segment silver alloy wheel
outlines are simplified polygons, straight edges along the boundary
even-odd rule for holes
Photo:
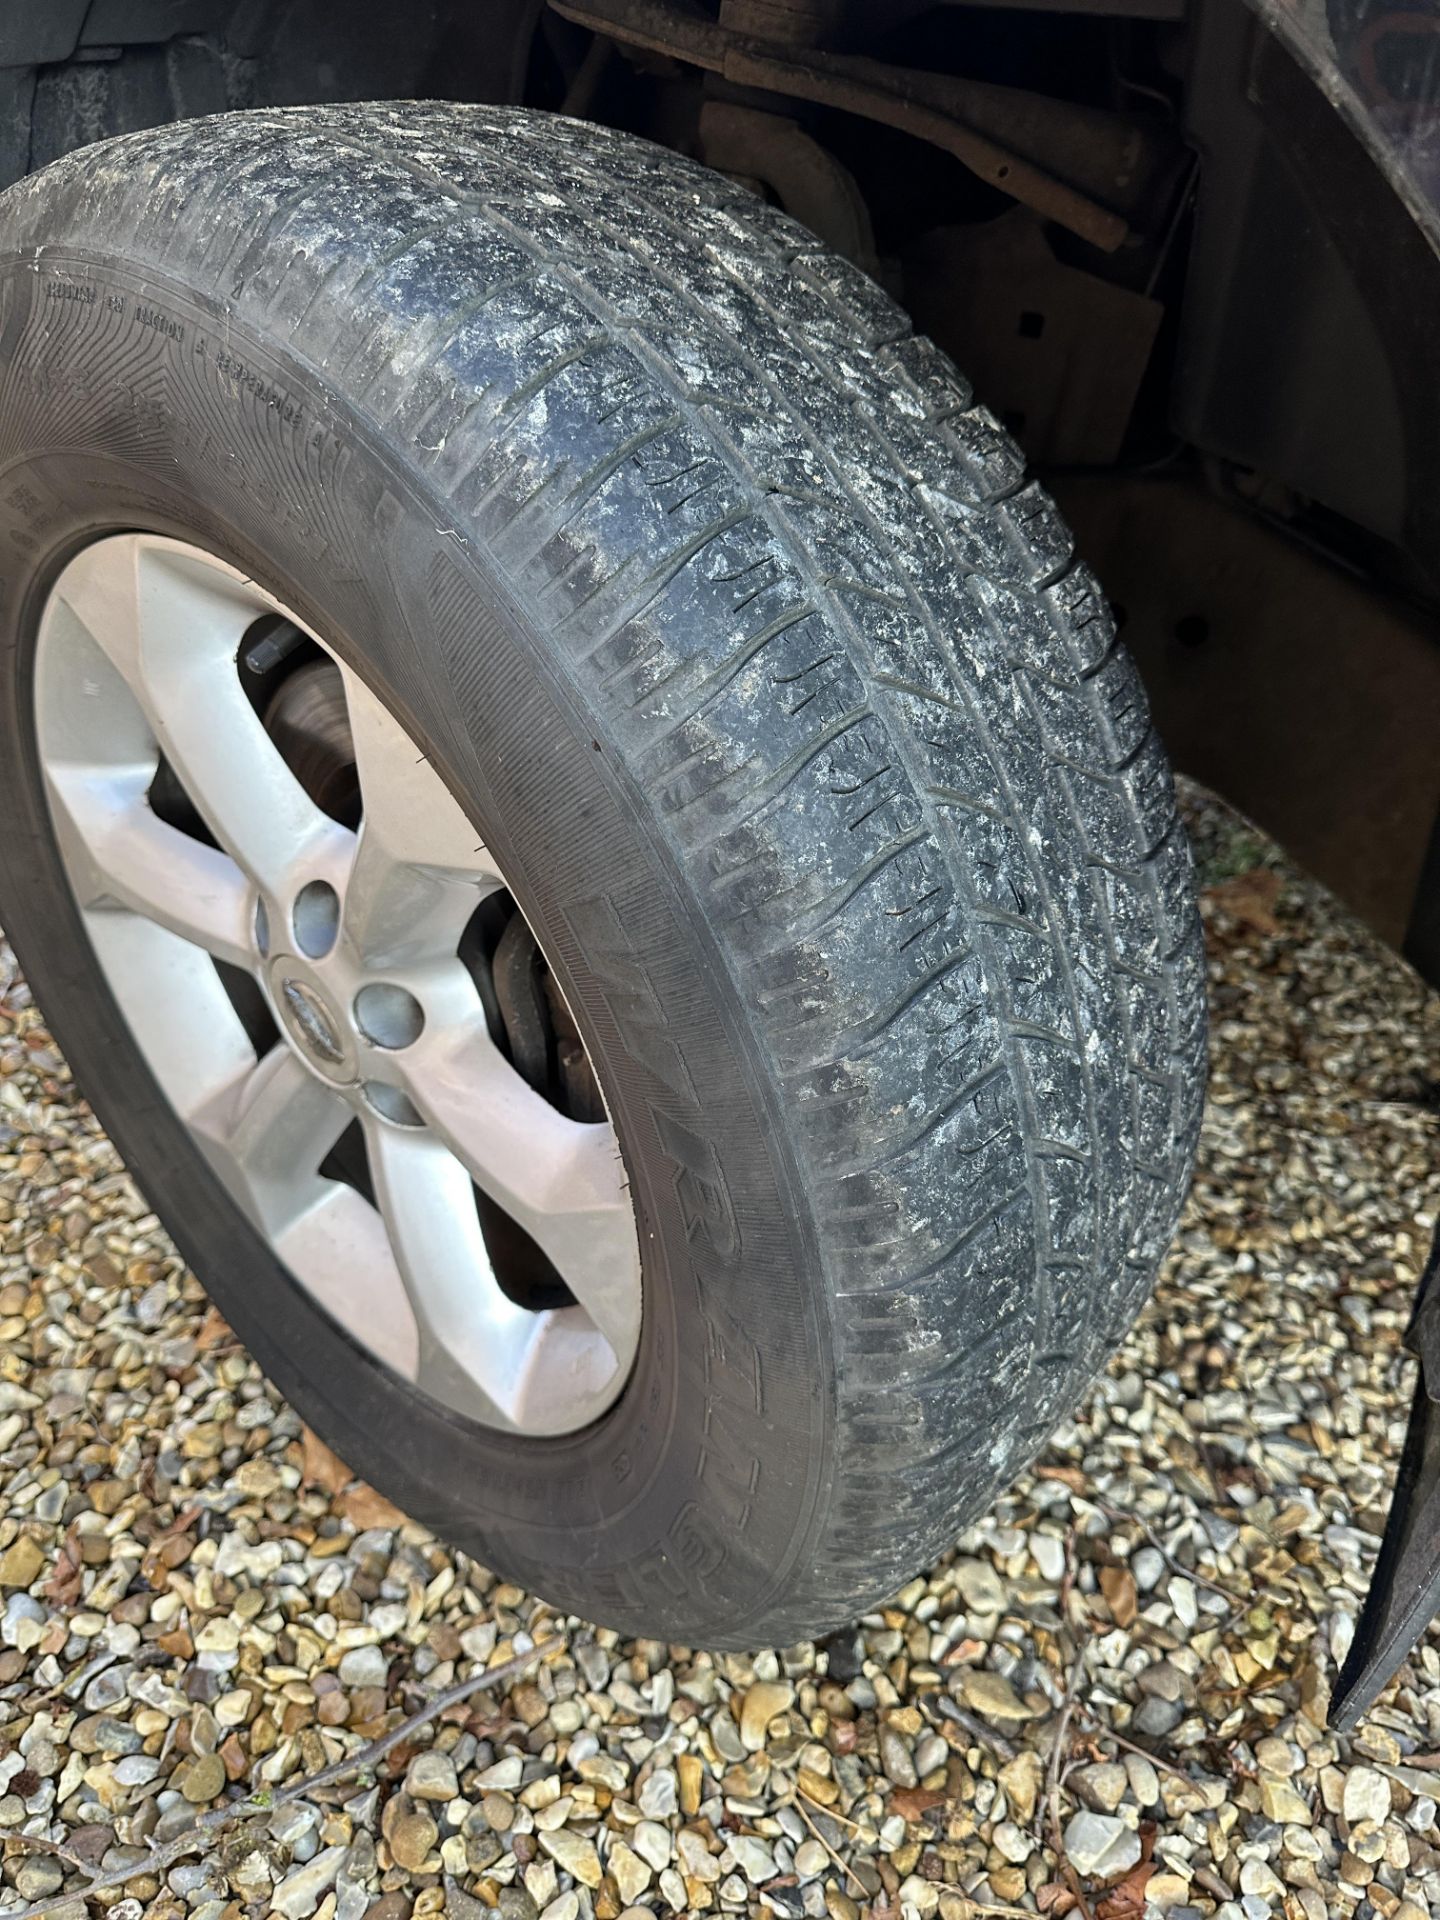
[[[298,1283],[375,1356],[440,1402],[490,1426],[535,1435],[568,1433],[595,1419],[620,1393],[635,1355],[642,1311],[638,1234],[613,1126],[570,1119],[524,1081],[495,1042],[459,942],[481,899],[508,883],[456,801],[401,724],[339,658],[363,810],[358,833],[336,823],[307,796],[244,692],[237,658],[246,633],[265,614],[302,624],[255,583],[196,546],[134,533],[95,541],[64,568],[43,610],[36,656],[37,732],[49,803],[69,880],[108,982],[149,1067],[222,1181]],[[528,1232],[576,1302],[539,1311],[514,1303],[496,1278],[477,1211],[476,1187]],[[215,962],[253,974],[283,1038],[258,1058]],[[165,823],[150,802],[162,754],[217,845]],[[320,1169],[355,1118],[361,1121],[375,1201]]]

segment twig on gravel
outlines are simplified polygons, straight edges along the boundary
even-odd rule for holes
[[[227,1824],[255,1813],[269,1813],[347,1775],[369,1769],[416,1730],[475,1693],[514,1680],[536,1662],[562,1647],[559,1638],[552,1638],[442,1691],[386,1734],[358,1751],[276,1791],[262,1790],[212,1809],[170,1840],[111,1874],[97,1874],[57,1844],[19,1833],[8,1836],[70,1860],[88,1877],[84,1886],[62,1890],[38,1902],[16,1909],[0,1909],[0,1920],[37,1920],[74,1898],[88,1898],[119,1887],[139,1875],[162,1876],[175,1861],[198,1847]]]
[[[939,1709],[945,1717],[961,1727],[978,1743],[988,1747],[1003,1761],[1007,1762],[1015,1758],[1019,1750],[1013,1742],[987,1724],[976,1715],[961,1706],[948,1696],[942,1696]]]
[[[963,1893],[959,1896],[964,1905],[967,1920],[972,1916],[999,1916],[1006,1920],[1036,1920],[1035,1909],[1024,1909],[1009,1905],[978,1902]]]
[[[864,1899],[869,1899],[870,1892],[851,1865],[842,1858],[826,1839],[807,1810],[804,1802],[807,1797],[797,1791],[796,1808],[812,1835],[822,1847],[833,1863],[842,1873],[847,1874]]]
[[[797,1785],[795,1791],[798,1797],[807,1801],[810,1806],[842,1826],[859,1835],[868,1833],[872,1841],[876,1836],[876,1831],[873,1825],[867,1828],[810,1795]]]
[[[1173,1552],[1167,1548],[1149,1523],[1139,1514],[1115,1505],[1093,1494],[1076,1496],[1090,1503],[1111,1519],[1136,1526],[1171,1568],[1185,1578],[1214,1592],[1242,1611],[1254,1604],[1255,1595],[1243,1596],[1196,1569],[1184,1566]]]
[[[1095,1920],[1075,1871],[1065,1852],[1059,1816],[1059,1798],[1061,1769],[1070,1720],[1078,1704],[1077,1693],[1083,1674],[1087,1645],[1082,1643],[1072,1668],[1057,1721],[1048,1764],[1045,1811],[1058,1868],[1076,1901],[1082,1920]]]
[[[1073,1518],[1067,1529],[1064,1545],[1064,1569],[1057,1600],[1057,1609],[1063,1621],[1067,1616],[1070,1597],[1074,1589],[1078,1571],[1076,1546],[1077,1526]]]
[[[1104,1721],[1103,1717],[1085,1703],[1077,1703],[1077,1710],[1096,1727],[1101,1737],[1112,1741],[1119,1746],[1143,1757],[1159,1770],[1166,1772],[1193,1786],[1191,1779],[1183,1770],[1151,1749],[1118,1732]]]
[[[19,1843],[24,1847],[50,1855],[64,1861],[85,1876],[87,1880],[94,1877],[95,1867],[81,1855],[62,1844],[41,1836],[20,1832],[14,1832],[6,1836],[6,1841]],[[10,1920],[10,1914],[4,1913],[4,1920]]]

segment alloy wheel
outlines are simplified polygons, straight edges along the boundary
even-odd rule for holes
[[[515,907],[505,874],[416,742],[363,679],[256,582],[196,546],[143,533],[99,539],[66,565],[43,608],[36,655],[37,742],[68,880],[112,992],[154,1076],[227,1189],[293,1277],[353,1337],[432,1399],[489,1426],[536,1436],[571,1432],[596,1418],[622,1391],[640,1336],[639,1239],[618,1146],[560,991]],[[500,1017],[492,961],[507,928],[530,991],[525,1040]],[[298,712],[333,688],[323,727],[276,723],[288,709],[268,689],[277,674]],[[339,741],[321,780],[293,742]],[[568,1072],[543,1081],[546,1047]]]

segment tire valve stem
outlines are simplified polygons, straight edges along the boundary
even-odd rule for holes
[[[293,623],[277,619],[273,624],[268,624],[242,647],[241,660],[247,670],[258,676],[268,673],[283,662],[304,643],[305,637]]]

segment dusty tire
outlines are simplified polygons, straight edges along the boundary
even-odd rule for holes
[[[1190,861],[1165,758],[1102,597],[1009,439],[884,294],[783,217],[685,160],[606,130],[501,108],[383,106],[237,114],[136,135],[70,156],[7,194],[0,226],[3,644],[0,913],[83,1086],[196,1270],[269,1373],[347,1460],[446,1536],[561,1605],[623,1629],[720,1646],[786,1643],[836,1625],[910,1575],[1019,1471],[1078,1397],[1145,1299],[1186,1189],[1203,1088],[1203,976]],[[457,1422],[390,1378],[302,1298],[208,1173],[146,1072],[105,991],[58,868],[36,772],[28,677],[38,599],[78,543],[125,526],[189,539],[248,569],[372,679],[506,858],[597,1061],[644,1223],[645,1323],[635,1373],[620,1403],[581,1435],[519,1442]]]

